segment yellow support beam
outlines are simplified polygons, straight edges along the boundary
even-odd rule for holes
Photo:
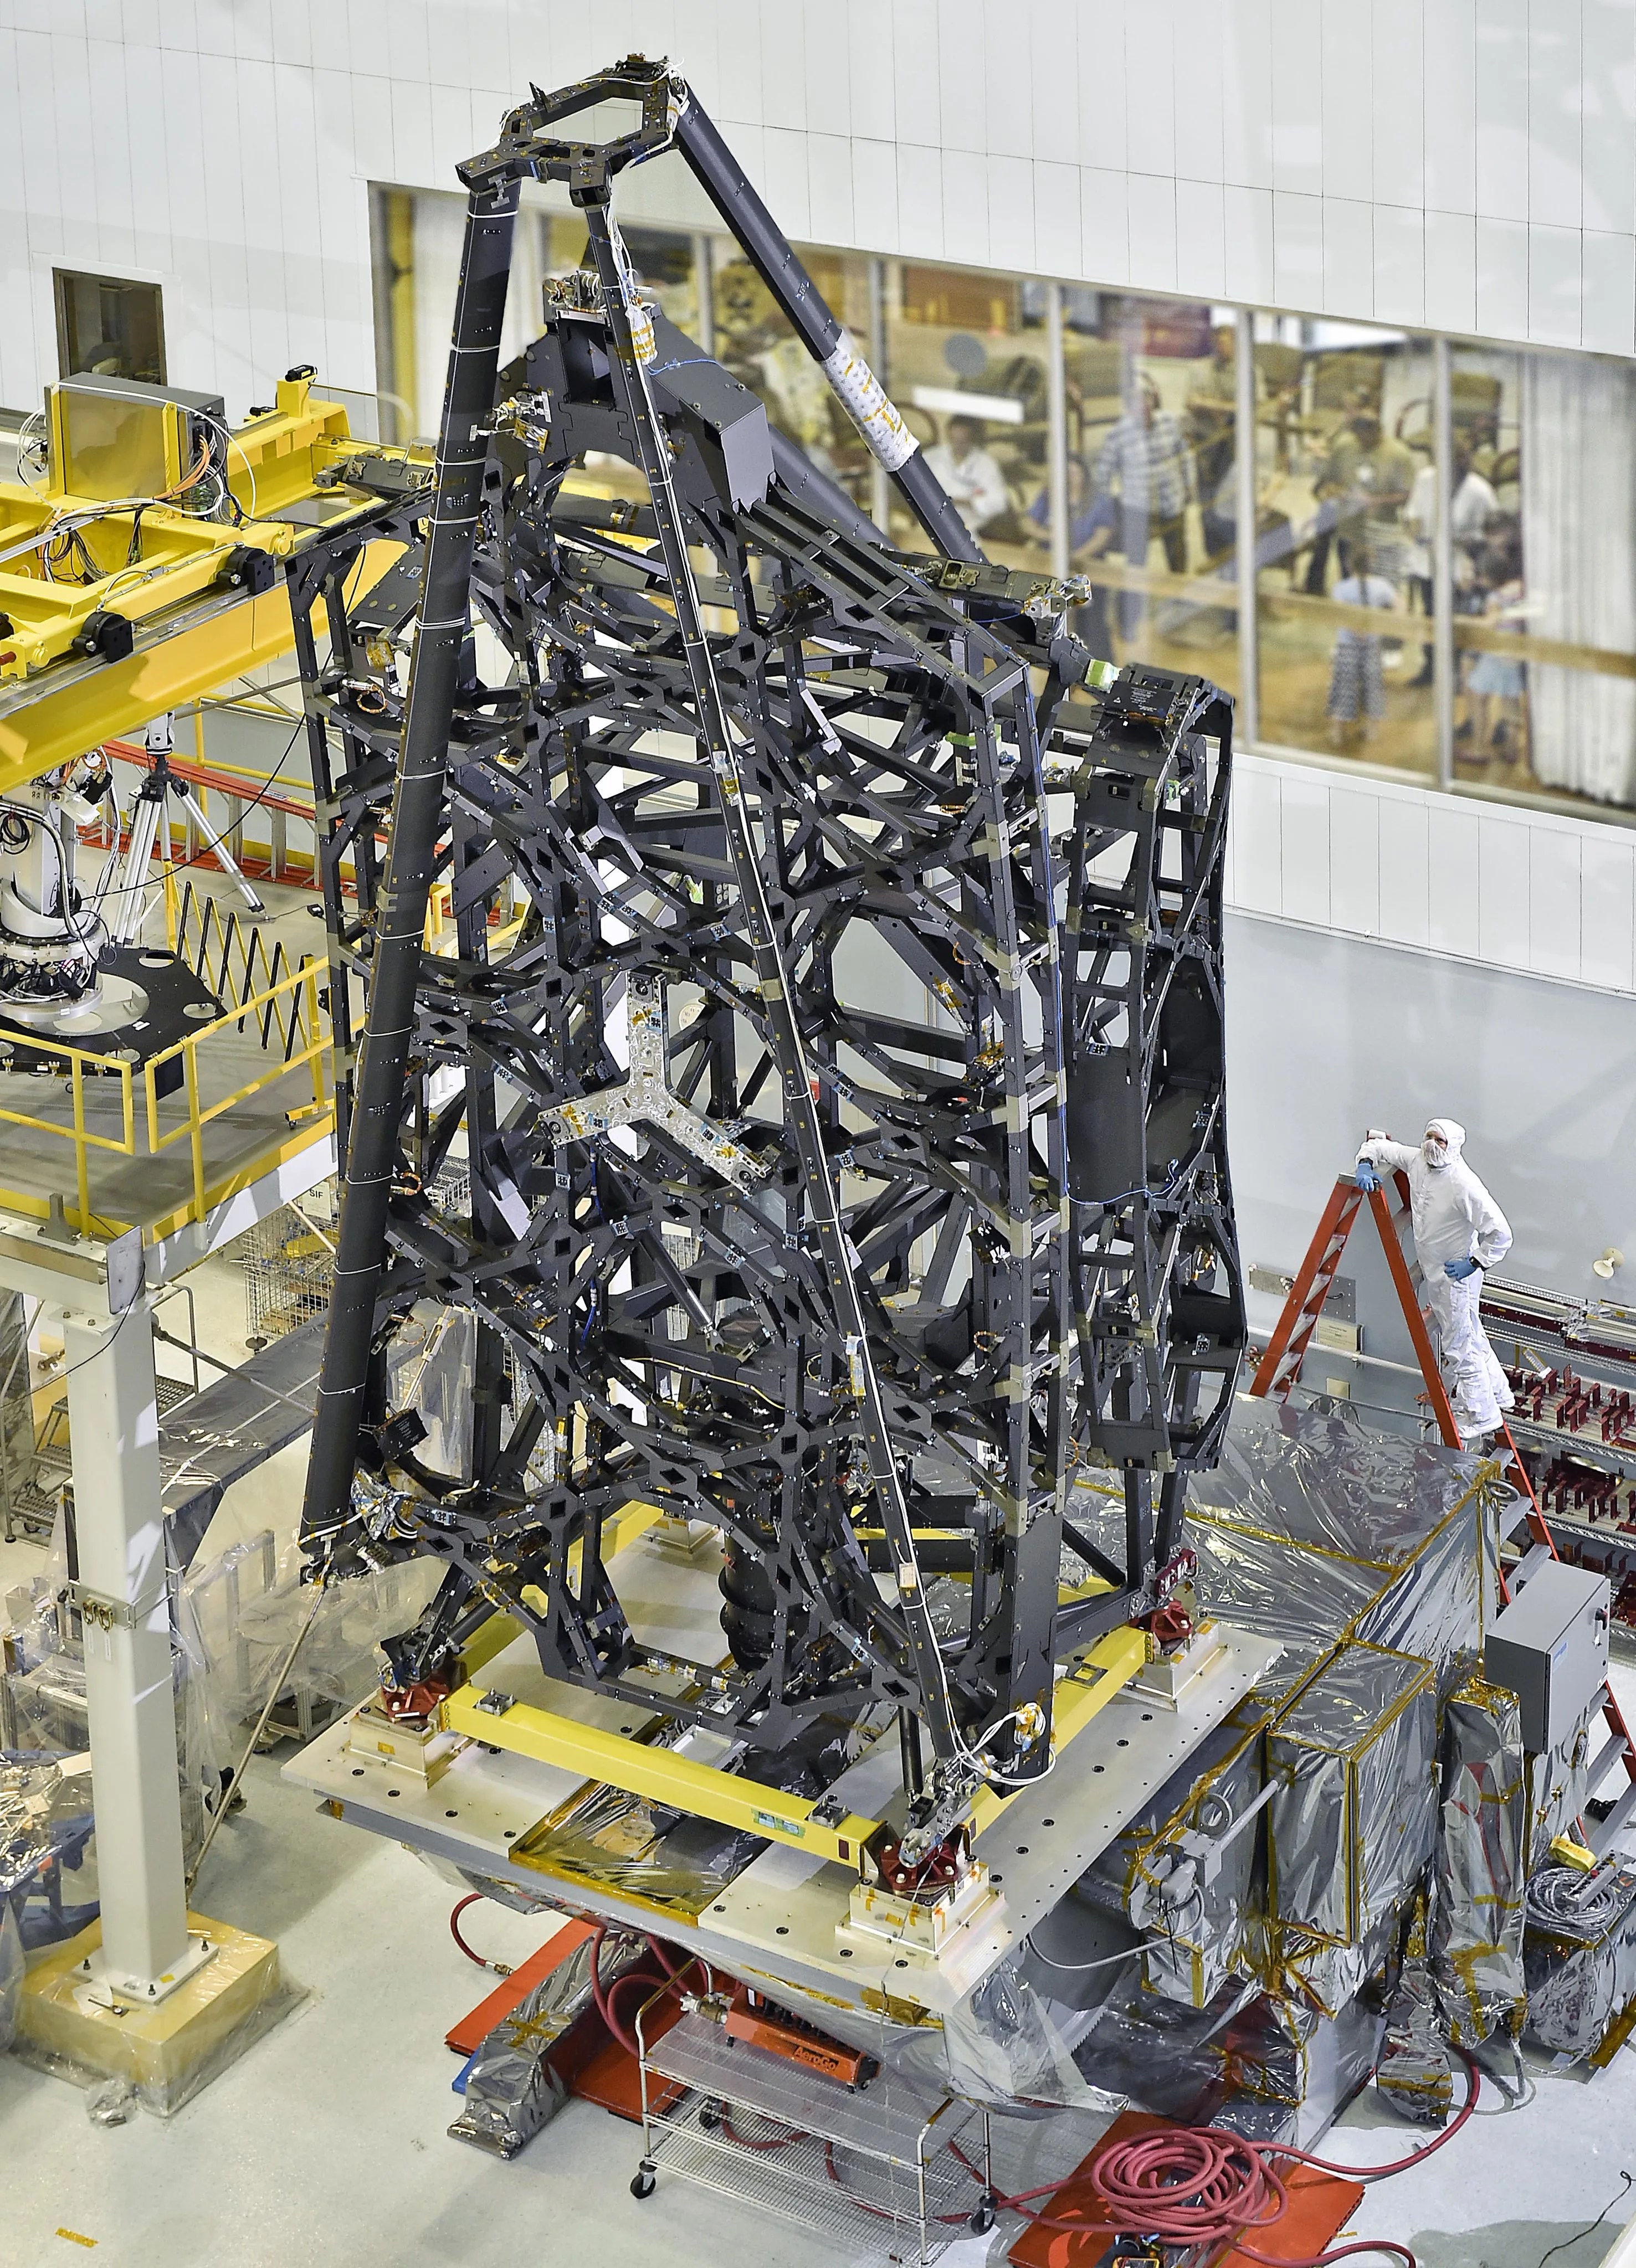
[[[287,591],[281,585],[262,596],[245,600],[119,662],[102,666],[57,687],[43,678],[37,696],[0,713],[0,795],[10,793],[27,781],[107,740],[138,731],[155,717],[182,707],[250,671],[287,654],[294,641]],[[402,553],[401,545],[377,541],[368,546],[356,571],[350,594],[355,599],[368,592]],[[315,626],[321,629],[322,604],[315,609]]]
[[[500,1695],[486,1708],[483,1690],[468,1685],[452,1693],[440,1707],[440,1720],[447,1729],[597,1783],[612,1786],[743,1832],[777,1841],[861,1874],[863,1848],[880,1823],[851,1814],[832,1823],[815,1817],[821,1804],[756,1782]]]
[[[1053,1707],[1052,1746],[1057,1756],[1131,1683],[1148,1660],[1148,1641],[1146,1633],[1127,1624],[1107,1633],[1057,1684]],[[971,1826],[974,1841],[996,1820],[1020,1790],[1006,1791],[985,1786],[973,1800]]]
[[[484,1689],[468,1684],[458,1689],[441,1705],[440,1721],[449,1730],[573,1774],[585,1782],[613,1786],[671,1808],[797,1848],[862,1874],[864,1848],[881,1822],[853,1814],[832,1822],[816,1818],[821,1804],[535,1706],[496,1693],[490,1706]],[[1058,1755],[1136,1675],[1149,1658],[1146,1634],[1126,1625],[1108,1634],[1058,1683],[1052,1743]],[[998,1818],[1015,1793],[984,1788],[974,1799],[970,1819],[974,1840]],[[500,1648],[483,1648],[486,1660]]]
[[[191,512],[179,487],[181,414],[173,405],[154,405],[170,484],[139,509],[121,491],[104,497],[70,493],[63,483],[84,468],[70,453],[63,389],[49,388],[52,446],[47,485],[0,482],[0,794],[289,652],[294,634],[283,580],[258,598],[231,598],[238,554],[262,552],[280,568],[311,536],[289,513],[357,459],[430,468],[430,454],[351,439],[344,406],[313,396],[309,379],[279,380],[276,405],[225,438],[225,481],[240,509],[235,521]],[[115,662],[91,662],[85,643],[93,618],[108,613],[129,622],[141,649]],[[365,553],[349,596],[361,595],[401,553],[401,545],[375,543]]]

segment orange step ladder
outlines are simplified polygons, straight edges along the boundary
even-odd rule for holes
[[[1426,1396],[1445,1446],[1463,1446],[1399,1231],[1410,1208],[1407,1176],[1400,1171],[1391,1175],[1401,1205],[1394,1209],[1383,1182],[1367,1192],[1349,1172],[1338,1177],[1249,1389],[1253,1395],[1286,1400],[1299,1376],[1353,1226],[1366,1202],[1374,1219],[1425,1382]],[[1561,1555],[1503,1414],[1496,1443],[1502,1475],[1525,1501],[1530,1546],[1507,1578],[1502,1565],[1499,1578],[1501,1600],[1507,1602],[1544,1563]],[[1636,1746],[1610,1685],[1603,1688],[1603,1712],[1610,1739],[1592,1764],[1588,1786],[1593,1793],[1616,1759],[1622,1762],[1628,1785],[1596,1830],[1590,1845],[1599,1858],[1636,1810]]]

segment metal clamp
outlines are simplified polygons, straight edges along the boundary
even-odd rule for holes
[[[76,1580],[69,1579],[56,1593],[56,1602],[78,1613],[83,1624],[107,1631],[114,1628],[135,1629],[144,1627],[158,1609],[168,1600],[168,1589],[162,1588],[144,1601],[125,1602],[93,1591]]]

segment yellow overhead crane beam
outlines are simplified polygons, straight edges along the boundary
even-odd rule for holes
[[[82,404],[100,405],[67,383],[48,391],[48,472],[43,487],[0,482],[0,794],[289,652],[294,637],[281,564],[317,531],[299,508],[326,497],[324,533],[344,526],[349,501],[359,514],[376,507],[378,497],[349,492],[341,478],[349,462],[365,459],[430,475],[429,448],[400,449],[352,439],[343,404],[314,396],[310,374],[279,380],[274,406],[223,437],[217,471],[185,462],[188,414],[181,404],[111,395],[123,419],[105,413],[94,446],[87,443]],[[374,543],[360,562],[355,592],[367,589],[400,554],[397,545]],[[205,517],[191,506],[215,497],[217,485],[228,490],[239,518]]]

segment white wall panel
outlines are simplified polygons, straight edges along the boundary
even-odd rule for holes
[[[1478,329],[1495,336],[1525,336],[1529,315],[1529,232],[1522,222],[1478,217],[1476,236],[1476,321]]]
[[[1583,942],[1581,935],[1581,843],[1576,833],[1542,822],[1529,828],[1526,894],[1529,943],[1528,965],[1537,974],[1577,979],[1583,969]]]
[[[1316,926],[1329,926],[1330,920],[1330,783],[1315,770],[1291,770],[1280,781],[1280,909],[1286,917]]]
[[[1338,784],[1328,789],[1330,893],[1328,924],[1360,936],[1373,937],[1380,934],[1382,916],[1381,830],[1382,805],[1379,797]]]
[[[1628,352],[1636,347],[1636,10],[1618,0],[0,0],[17,166],[0,169],[7,258],[0,380],[11,402],[27,407],[55,364],[44,273],[55,261],[160,270],[172,335],[219,360],[237,411],[276,374],[259,357],[303,350],[297,331],[333,318],[350,338],[347,383],[371,378],[365,187],[371,179],[440,188],[529,79],[557,84],[636,44],[685,63],[792,232],[974,263],[1035,264],[1099,284],[1261,297],[1297,309]],[[895,196],[881,198],[882,147],[896,141],[931,156],[893,166]],[[318,209],[325,238],[324,316],[318,317],[309,258]],[[352,74],[350,105],[329,77]],[[33,281],[18,288],[18,246]]]
[[[1282,791],[1285,775],[1280,769],[1261,766],[1240,758],[1235,769],[1231,821],[1235,853],[1234,903],[1245,910],[1283,915],[1284,881],[1282,858]]]
[[[1225,895],[1236,909],[1502,968],[1624,992],[1636,989],[1636,832],[1598,821],[1440,794],[1433,789],[1250,754],[1237,758]]]
[[[1581,844],[1581,976],[1585,983],[1630,990],[1636,984],[1636,843],[1627,832],[1603,829],[1586,836]]]
[[[1188,296],[1219,300],[1228,295],[1226,242],[1226,195],[1219,182],[1179,180],[1175,183],[1176,289]]]
[[[1272,185],[1275,190],[1317,197],[1323,190],[1323,14],[1307,0],[1272,0],[1271,141]]]
[[[1377,796],[1380,893],[1378,933],[1382,938],[1415,948],[1428,949],[1430,941],[1430,810],[1428,799],[1401,792]]]
[[[1530,833],[1507,819],[1491,819],[1485,814],[1478,819],[1476,874],[1478,895],[1477,957],[1501,966],[1528,966],[1530,955]],[[1464,902],[1460,887],[1467,879],[1463,854],[1456,853],[1450,895],[1456,905]],[[1456,824],[1476,814],[1468,811],[1447,814]],[[1433,820],[1434,843],[1442,831],[1441,813]],[[1433,889],[1434,910],[1440,891]],[[1441,846],[1448,856],[1447,838]]]
[[[1375,208],[1367,202],[1331,196],[1323,200],[1323,294],[1327,306],[1366,319],[1374,313],[1375,280]]]

